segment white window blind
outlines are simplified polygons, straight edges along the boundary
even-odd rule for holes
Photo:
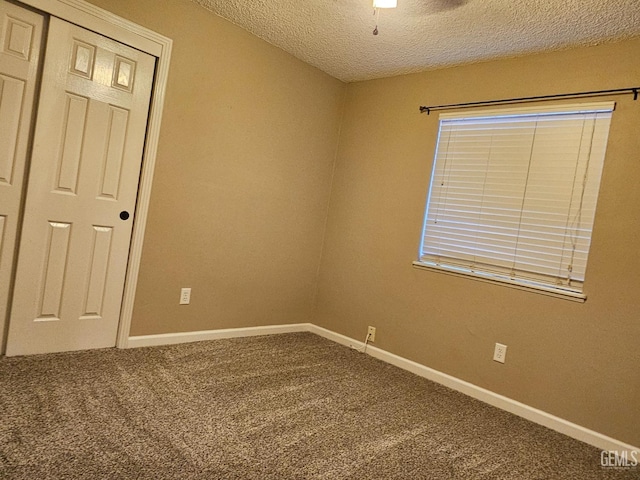
[[[496,110],[465,114],[441,114],[440,129],[427,205],[420,258],[421,264],[513,282],[569,294],[581,294],[584,279],[600,181],[612,112],[615,106],[613,102]]]

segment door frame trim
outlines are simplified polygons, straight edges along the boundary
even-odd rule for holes
[[[172,40],[148,29],[82,0],[18,0],[23,4],[31,6],[44,12],[138,49],[157,58],[156,67],[146,134],[131,242],[116,343],[117,348],[127,348],[145,232],[153,177],[155,166],[172,46]]]

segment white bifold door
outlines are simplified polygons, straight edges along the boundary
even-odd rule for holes
[[[17,246],[18,254],[13,283],[6,354],[17,355],[109,347],[115,346],[125,279],[155,63],[154,57],[53,17],[49,24],[30,164],[23,210],[22,228]]]

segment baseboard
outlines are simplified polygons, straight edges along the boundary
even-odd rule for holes
[[[610,451],[640,451],[640,447],[635,447],[530,406],[452,376],[391,353],[368,344],[366,353],[373,357],[462,393],[476,399],[531,421],[603,450]],[[199,331],[128,337],[127,348],[166,345],[229,338],[233,338],[301,332],[310,332],[345,346],[361,348],[362,342],[310,323]]]
[[[268,326],[237,328],[200,331],[162,334],[138,336],[129,336],[127,343],[127,348],[132,348],[176,344],[218,339],[248,337],[255,336],[278,334],[301,332],[307,332],[311,330],[312,324],[308,323],[302,323],[300,324],[295,324]]]
[[[465,381],[417,363],[368,344],[366,353],[373,357],[455,390],[486,403],[568,436],[606,451],[636,451],[640,452],[640,448],[625,443],[530,406]],[[361,348],[362,342],[315,325],[311,324],[310,332],[346,346]]]

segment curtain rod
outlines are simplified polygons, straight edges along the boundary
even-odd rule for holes
[[[521,103],[558,99],[571,98],[592,97],[611,94],[633,93],[635,101],[638,99],[640,92],[640,87],[631,87],[618,89],[582,92],[541,96],[514,98],[465,103],[429,106],[419,106],[420,113],[427,113],[428,116],[431,111],[452,109],[457,108],[467,108],[481,106]]]

